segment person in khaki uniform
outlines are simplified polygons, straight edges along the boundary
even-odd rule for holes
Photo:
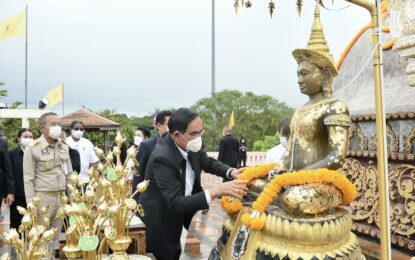
[[[72,168],[69,153],[69,146],[64,142],[60,138],[62,132],[60,119],[56,113],[50,112],[42,115],[39,120],[39,124],[42,132],[41,138],[37,139],[27,146],[24,153],[23,164],[24,186],[26,199],[27,203],[31,202],[35,196],[40,198],[40,208],[49,204],[49,211],[45,216],[51,220],[51,226],[56,227],[58,231],[55,237],[55,241],[57,240],[63,223],[59,220],[55,220],[55,216],[60,206],[60,195],[64,193],[66,188],[66,181],[72,172]]]

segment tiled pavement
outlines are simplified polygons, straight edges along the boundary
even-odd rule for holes
[[[182,235],[182,244],[183,252],[180,259],[185,260],[194,259],[199,260],[208,258],[210,251],[216,243],[216,241],[222,233],[222,225],[227,218],[227,214],[221,208],[219,200],[216,199],[211,203],[209,211],[204,215],[200,210],[194,217],[188,232]],[[213,175],[202,173],[202,185],[204,189],[208,189],[222,182],[222,178]]]

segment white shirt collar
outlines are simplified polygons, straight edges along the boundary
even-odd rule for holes
[[[182,149],[176,144],[177,147],[179,151],[182,155],[185,160],[187,161],[188,159],[188,152],[187,152]]]

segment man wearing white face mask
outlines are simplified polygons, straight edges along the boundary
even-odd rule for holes
[[[263,163],[277,163],[281,161],[285,152],[287,151],[288,146],[288,142],[290,134],[290,126],[289,128],[290,119],[287,119],[280,122],[279,126],[280,140],[280,144],[272,148],[268,151],[266,155],[265,162]]]
[[[83,137],[85,129],[83,122],[78,120],[74,120],[71,124],[71,136],[67,138],[67,142],[70,147],[78,151],[80,156],[81,169],[78,175],[79,177],[85,184],[89,182],[88,174],[90,167],[94,166],[99,160],[93,149],[93,144],[87,139]]]
[[[201,186],[201,170],[226,178],[237,178],[243,169],[235,169],[208,156],[202,149],[203,124],[198,114],[187,108],[181,108],[172,114],[168,123],[169,133],[159,141],[151,155],[145,174],[145,179],[150,181],[148,188],[140,197],[139,201],[142,205],[146,214],[143,218],[147,228],[147,245],[148,251],[153,253],[158,260],[174,260],[179,259],[181,252],[180,238],[183,227],[188,228],[195,211],[207,209],[211,201],[223,195],[241,197],[246,194],[247,190],[245,186],[246,182],[238,180],[222,183],[208,190],[203,190]]]
[[[136,190],[137,185],[144,180],[146,170],[149,159],[156,145],[163,136],[167,134],[169,130],[168,125],[169,119],[172,113],[168,110],[164,110],[157,113],[154,124],[157,134],[154,138],[152,138],[140,143],[140,144],[136,158],[139,164],[136,173],[133,177],[132,192]],[[134,198],[137,202],[141,193],[137,193]]]
[[[57,228],[58,231],[55,236],[55,243],[58,239],[62,225],[62,221],[54,218],[61,205],[60,199],[61,195],[65,192],[67,180],[72,172],[72,167],[69,154],[69,146],[60,139],[62,132],[61,125],[61,121],[58,115],[52,112],[49,112],[42,115],[38,120],[42,133],[41,137],[35,140],[26,147],[23,158],[24,189],[27,203],[30,203],[34,197],[40,197],[40,208],[49,205],[48,213],[43,216],[51,219],[51,226]]]

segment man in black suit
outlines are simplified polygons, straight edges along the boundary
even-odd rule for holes
[[[138,184],[143,181],[147,166],[150,156],[159,140],[169,131],[168,125],[169,119],[172,113],[172,112],[166,110],[158,113],[155,120],[155,125],[158,135],[155,137],[141,143],[138,151],[136,157],[136,159],[139,164],[137,170],[137,174],[133,176],[132,192],[134,193]],[[138,192],[134,198],[138,201],[140,194]]]
[[[156,146],[151,156],[146,170],[145,179],[150,181],[149,188],[140,196],[140,202],[144,208],[145,215],[143,220],[147,228],[147,245],[148,251],[153,253],[158,260],[171,260],[179,259],[181,253],[180,238],[183,226],[187,229],[195,212],[209,207],[209,203],[215,198],[224,195],[240,197],[246,194],[247,188],[241,185],[247,182],[238,180],[220,184],[204,192],[201,186],[201,170],[223,177],[234,178],[240,175],[241,170],[233,168],[209,157],[202,149],[203,124],[198,114],[186,108],[180,108],[169,119],[169,134],[160,140]]]
[[[239,142],[232,134],[232,129],[227,126],[223,128],[223,132],[224,138],[221,140],[220,145],[218,160],[224,163],[236,168],[238,165]]]

